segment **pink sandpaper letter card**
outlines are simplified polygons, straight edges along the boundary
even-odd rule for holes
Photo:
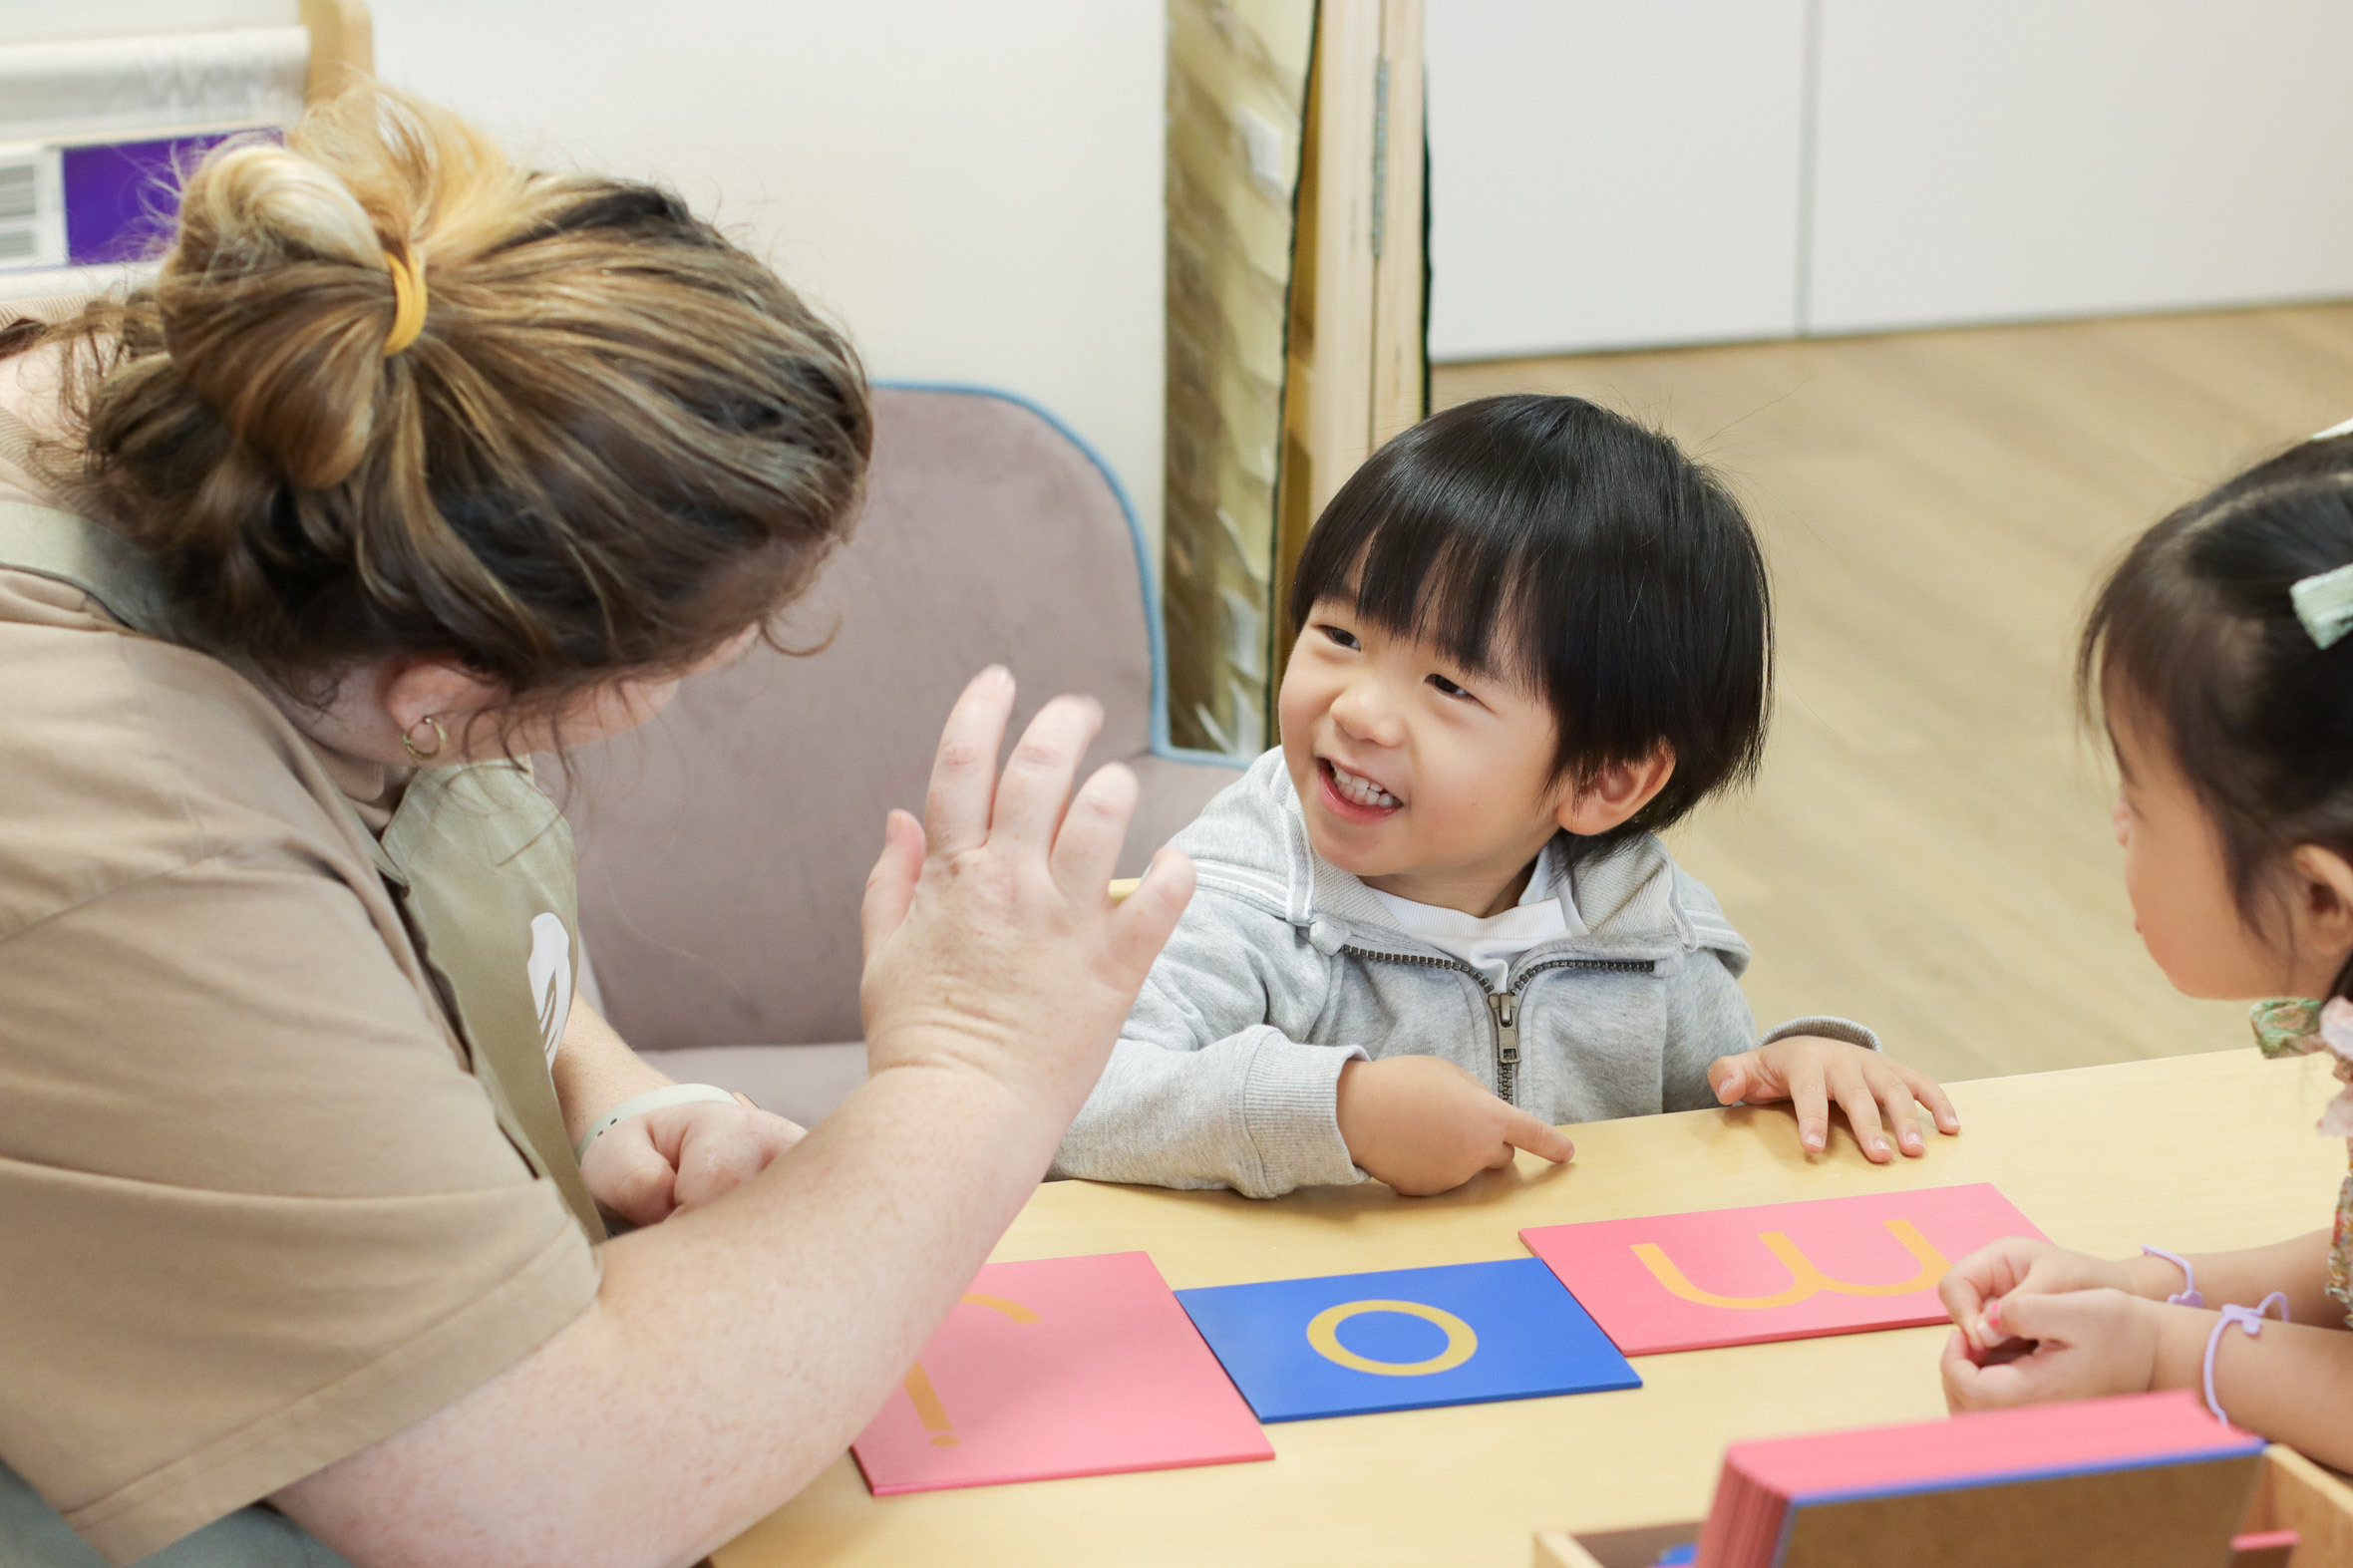
[[[1145,1252],[1128,1252],[984,1266],[887,1404],[851,1447],[870,1488],[877,1495],[1264,1459],[1274,1452],[1260,1426]]]
[[[1983,1183],[1526,1229],[1520,1238],[1569,1289],[1625,1356],[1636,1356],[1924,1325],[1946,1319],[1934,1287],[1951,1262],[2002,1236],[2041,1238],[2041,1232],[1991,1185]]]

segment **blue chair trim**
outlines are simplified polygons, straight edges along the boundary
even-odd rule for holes
[[[1136,508],[1116,470],[1097,449],[1052,411],[1022,394],[978,384],[877,379],[870,384],[878,389],[988,397],[1014,405],[1036,416],[1076,448],[1099,470],[1117,500],[1131,536],[1148,631],[1151,673],[1151,755],[1168,760],[1239,770],[1246,768],[1251,759],[1237,759],[1223,753],[1174,747],[1170,739],[1165,632],[1154,567]]]

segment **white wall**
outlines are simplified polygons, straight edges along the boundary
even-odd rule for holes
[[[1145,518],[1156,562],[1162,481],[1165,26],[1162,0],[373,0],[379,75],[540,147],[544,157],[671,181],[774,259],[783,275],[845,322],[877,377],[978,382],[1028,395],[1063,418],[1110,461]]]
[[[0,0],[0,43],[24,43],[118,37],[186,30],[289,25],[298,20],[298,0],[76,0],[71,4],[46,3],[42,0]]]
[[[1470,359],[1693,339],[1770,337],[1793,333],[1799,246],[1804,0],[1434,0],[1426,20],[1433,202],[1431,355],[1439,359]]]
[[[2353,293],[2353,199],[2348,199],[2348,157],[2353,156],[2353,4],[2324,0],[1823,0],[1814,252],[1809,328],[1827,332],[2307,299]]]

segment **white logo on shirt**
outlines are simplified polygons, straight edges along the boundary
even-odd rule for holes
[[[532,943],[525,971],[542,1032],[544,1057],[550,1064],[557,1053],[570,1008],[573,988],[569,933],[560,918],[552,913],[540,913],[530,923]]]

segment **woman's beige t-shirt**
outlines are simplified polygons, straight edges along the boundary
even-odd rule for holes
[[[419,1420],[488,1381],[569,1322],[596,1293],[595,1253],[551,1184],[536,1180],[500,1130],[379,875],[352,800],[380,827],[390,792],[382,770],[315,749],[255,686],[216,660],[126,631],[80,591],[28,573],[0,570],[0,1457],[115,1563],[128,1562]],[[0,499],[44,500],[32,475],[0,456]],[[32,368],[0,360],[0,408],[23,405]]]

